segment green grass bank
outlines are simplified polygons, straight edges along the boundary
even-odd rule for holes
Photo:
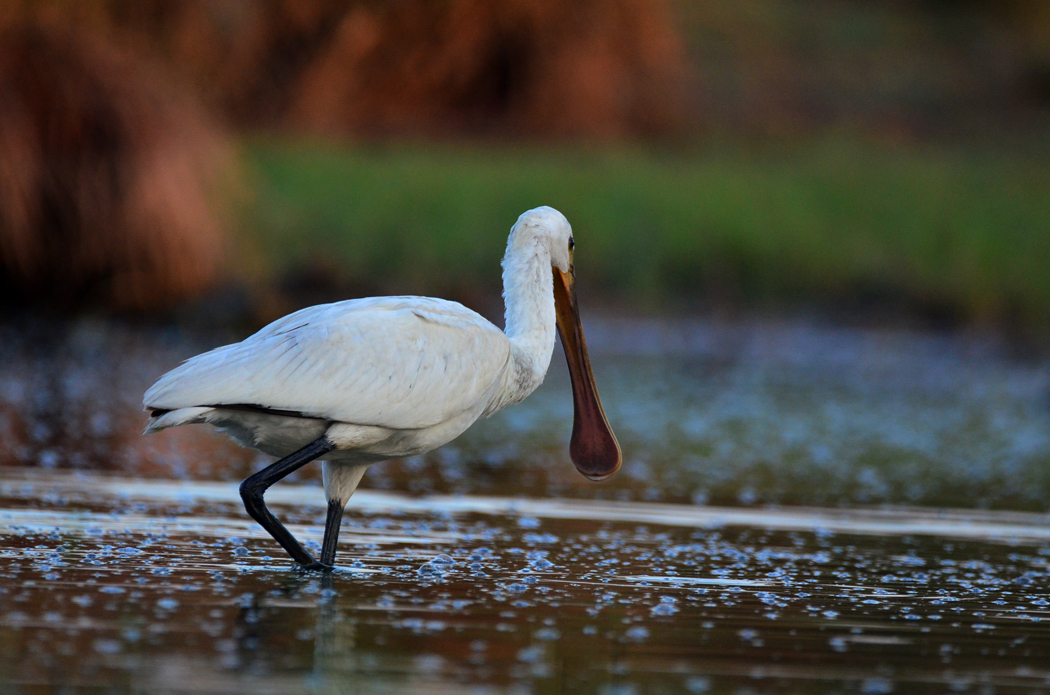
[[[245,149],[256,192],[243,220],[244,232],[258,245],[270,273],[320,264],[331,268],[350,285],[382,292],[466,293],[498,291],[500,258],[508,229],[522,211],[545,203],[564,211],[576,230],[578,272],[585,295],[647,311],[717,305],[808,304],[847,307],[883,302],[892,307],[945,313],[961,321],[1008,321],[1036,327],[1050,324],[1050,168],[1036,153],[936,148],[892,149],[835,141],[757,152],[741,148],[656,150],[505,146],[346,146],[286,141],[254,141]]]

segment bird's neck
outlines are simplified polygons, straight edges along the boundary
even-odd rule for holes
[[[541,383],[549,365],[555,341],[556,321],[553,293],[553,280],[550,253],[539,238],[512,240],[503,261],[503,272],[505,307],[505,332],[513,348],[518,380],[527,395]]]

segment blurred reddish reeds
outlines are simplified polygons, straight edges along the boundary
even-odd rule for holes
[[[236,126],[302,130],[352,137],[382,135],[615,138],[696,132],[725,134],[731,137],[801,136],[830,128],[917,139],[1039,124],[1050,97],[1050,4],[1038,0],[892,1],[871,3],[860,0],[710,0],[304,0],[22,0],[32,6],[47,1],[91,31],[104,31],[140,52],[165,58],[170,68],[195,83],[207,102]]]
[[[590,137],[616,137],[669,132],[681,127],[685,114],[686,58],[666,0],[402,0],[394,3],[339,0],[278,0],[256,3],[223,3],[204,0],[142,0],[136,3],[110,2],[108,19],[123,32],[166,52],[234,122],[250,125],[285,126],[328,134],[528,135]]]
[[[680,124],[683,114],[684,56],[663,1],[641,0],[454,0],[439,3],[417,0],[376,6],[363,5],[344,15],[329,44],[303,72],[289,109],[289,120],[307,129],[334,132],[472,132],[500,132],[583,137],[617,137],[668,132]]]
[[[231,171],[228,145],[188,93],[175,87],[166,75],[93,33],[76,30],[72,23],[54,18],[24,17],[0,25],[0,265],[6,292],[19,299],[43,300],[64,308],[99,306],[120,310],[151,310],[169,307],[202,291],[217,279],[224,244],[216,188]]]

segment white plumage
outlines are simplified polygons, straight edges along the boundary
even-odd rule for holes
[[[224,346],[192,358],[161,378],[145,395],[146,407],[173,411],[166,422],[150,423],[153,428],[180,424],[178,410],[199,406],[256,405],[326,421],[381,427],[393,430],[430,428],[470,412],[480,415],[500,384],[500,377],[510,362],[510,345],[504,334],[476,313],[454,302],[420,297],[387,297],[347,301],[307,308],[276,321],[240,343]]]
[[[321,440],[327,449],[293,465],[298,467],[315,456],[323,455],[325,488],[331,504],[345,505],[367,466],[376,461],[422,453],[451,441],[479,418],[525,398],[540,385],[549,365],[557,323],[566,347],[576,404],[572,456],[583,473],[597,479],[612,473],[619,464],[619,452],[598,401],[575,306],[572,231],[563,215],[547,206],[524,213],[512,228],[504,261],[506,333],[459,303],[424,297],[384,297],[346,301],[306,308],[278,320],[241,342],[198,355],[161,377],[144,395],[144,405],[151,413],[146,433],[184,424],[213,423],[243,444],[283,458]],[[266,526],[294,557],[303,562],[270,526]]]

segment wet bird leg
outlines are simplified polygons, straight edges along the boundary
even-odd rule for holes
[[[314,570],[330,569],[330,565],[318,563],[310,554],[273,515],[264,504],[264,493],[269,487],[306,464],[333,450],[335,446],[326,436],[322,437],[244,480],[240,487],[240,493],[247,511],[290,555],[302,568]],[[326,525],[325,548],[327,548],[329,530]],[[334,559],[334,541],[331,554]],[[331,520],[331,510],[329,510],[329,520]]]
[[[339,500],[331,498],[328,502],[327,515],[320,562],[326,566],[334,566],[339,532],[345,505]]]

